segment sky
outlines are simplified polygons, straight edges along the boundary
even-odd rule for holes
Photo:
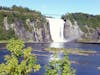
[[[62,17],[60,16],[66,13],[73,13],[80,12],[96,15],[96,14],[100,15],[100,0],[0,0],[0,6],[4,6],[11,7],[14,5],[26,7],[30,8],[30,9],[39,11],[43,14],[48,16],[52,16],[56,18]]]

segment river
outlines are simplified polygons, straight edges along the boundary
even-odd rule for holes
[[[50,43],[52,44],[46,43],[30,43],[24,44],[27,46],[25,47],[30,46],[34,49],[32,50],[39,50],[40,52],[35,51],[31,51],[36,54],[40,54],[43,55],[48,54],[48,56],[37,56],[38,60],[38,62],[42,67],[39,72],[33,73],[33,72],[29,75],[46,75],[44,74],[45,72],[45,67],[44,67],[48,62],[48,61],[50,58],[50,53],[45,51],[46,52],[42,51],[44,52],[41,51],[45,49],[44,48],[52,47],[59,48],[74,48],[72,49],[76,48],[84,50],[91,50],[98,51],[99,53],[100,48],[100,44],[87,44],[75,43],[72,42],[68,43]],[[95,55],[84,56],[82,55],[71,55],[70,53],[69,57],[71,61],[75,61],[78,63],[73,63],[72,66],[75,70],[76,68],[76,75],[100,75],[100,56],[99,54]],[[5,46],[5,44],[0,44],[0,63],[4,61],[3,58],[3,56],[9,53],[6,49]]]

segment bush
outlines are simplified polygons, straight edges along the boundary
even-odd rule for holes
[[[60,57],[59,56],[58,53],[54,53],[53,59],[54,57],[54,59],[50,61],[48,65],[46,65],[46,74],[44,75],[75,75],[75,71],[71,66],[70,59],[69,61],[68,55],[69,54],[65,53],[63,58],[61,59],[56,59]],[[55,50],[57,51],[56,48]]]
[[[36,56],[31,53],[32,49],[31,47],[25,48],[24,47],[24,42],[20,40],[16,40],[12,39],[8,42],[7,47],[7,48],[10,52],[10,55],[5,55],[5,61],[7,62],[0,64],[0,75],[29,75],[31,71],[35,71],[33,72],[39,71],[40,67],[40,65],[38,64],[36,64],[37,59],[36,61]]]
[[[72,24],[75,19],[78,23],[78,24],[83,31],[86,29],[82,28],[86,25],[89,25],[87,26],[95,29],[96,27],[100,27],[100,15],[91,15],[83,13],[71,13],[63,15],[62,16],[61,18],[65,20],[67,19],[71,20]]]

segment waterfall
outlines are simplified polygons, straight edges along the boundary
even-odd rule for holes
[[[48,18],[46,19],[49,21],[50,27],[50,31],[51,37],[54,43],[55,42],[64,42],[65,41],[64,36],[64,21],[62,19]]]

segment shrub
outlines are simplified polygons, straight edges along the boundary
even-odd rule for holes
[[[31,53],[32,49],[31,47],[25,48],[24,47],[24,42],[20,40],[16,40],[12,39],[8,42],[7,47],[7,48],[10,52],[10,55],[5,55],[5,61],[7,62],[0,64],[0,75],[29,75],[31,71],[35,71],[33,72],[39,71],[40,67],[40,65],[38,64],[36,64],[36,56]]]

